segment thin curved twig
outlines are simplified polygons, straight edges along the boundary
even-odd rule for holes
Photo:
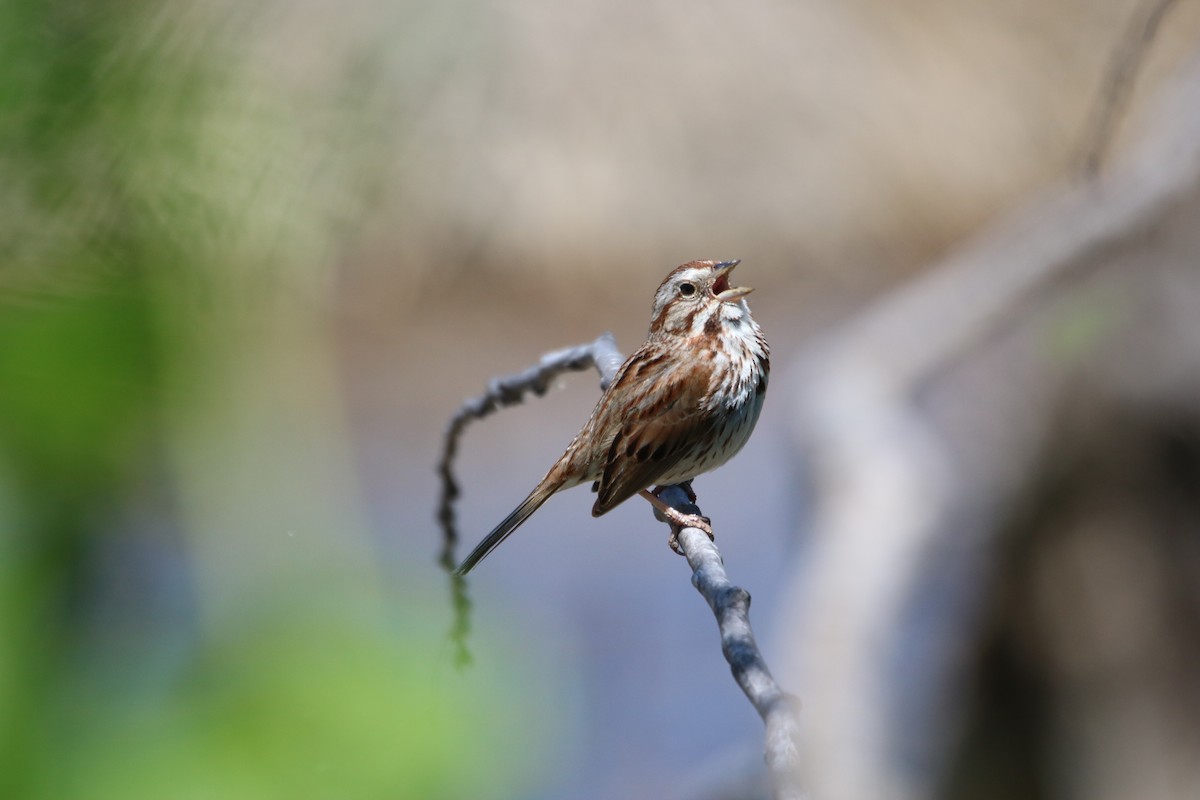
[[[595,368],[601,376],[601,390],[605,389],[612,380],[623,359],[611,333],[606,332],[590,343],[562,349],[542,356],[537,365],[514,375],[493,379],[484,394],[465,401],[447,425],[442,455],[438,465],[442,488],[437,515],[443,534],[439,565],[449,574],[454,615],[451,638],[456,647],[456,662],[463,666],[471,661],[467,640],[470,628],[470,603],[464,577],[455,573],[457,562],[455,551],[458,540],[454,503],[461,493],[452,467],[463,432],[471,422],[488,416],[501,408],[521,403],[529,393],[542,396],[558,376],[566,372]]]
[[[734,678],[763,721],[766,729],[764,758],[771,774],[774,799],[779,800],[802,800],[807,796],[800,784],[798,774],[799,702],[796,697],[783,691],[773,677],[757,645],[749,620],[750,593],[729,581],[718,547],[700,528],[675,525],[656,509],[655,517],[669,525],[693,572],[692,584],[705,599],[717,620],[724,655]],[[700,509],[691,502],[682,486],[670,486],[658,492],[658,498],[686,515],[699,515]]]

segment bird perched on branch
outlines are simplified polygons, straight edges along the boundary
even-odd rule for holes
[[[592,508],[593,517],[602,515],[637,493],[647,498],[673,522],[698,527],[713,535],[707,519],[694,515],[686,515],[666,505],[647,487],[687,484],[698,475],[721,466],[743,447],[757,422],[765,396],[769,373],[769,349],[764,335],[751,316],[744,298],[752,288],[730,286],[729,277],[739,260],[721,262],[693,261],[679,266],[668,275],[655,293],[651,323],[645,343],[624,362],[578,435],[527,498],[481,541],[456,571],[464,576],[556,492],[591,481],[598,496]]]

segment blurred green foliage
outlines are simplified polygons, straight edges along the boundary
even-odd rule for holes
[[[438,649],[414,647],[437,638],[412,626],[402,634],[364,622],[337,602],[336,616],[311,604],[294,606],[286,618],[273,615],[196,649],[166,686],[138,686],[139,665],[127,665],[127,674],[107,674],[93,665],[73,665],[57,677],[53,694],[37,712],[37,724],[24,726],[23,760],[6,764],[12,796],[59,798],[441,798],[502,796],[515,771],[529,768],[507,755],[504,736],[479,720],[520,720],[519,709],[496,695],[488,681],[459,676],[445,666],[433,664]],[[323,591],[353,593],[351,587],[325,584]]]
[[[407,592],[367,591],[356,560],[253,580],[272,600],[268,607],[219,581],[223,540],[196,526],[209,517],[177,510],[196,475],[183,467],[193,413],[225,394],[223,363],[255,357],[256,339],[281,314],[319,331],[322,297],[304,293],[305,282],[331,282],[331,256],[366,199],[378,191],[379,118],[370,53],[344,67],[354,82],[291,90],[268,84],[248,63],[254,10],[233,4],[154,3],[149,0],[0,0],[0,796],[7,798],[503,797],[529,765],[497,727],[521,727],[524,751],[538,736],[521,714],[522,698],[497,699],[496,686],[513,684],[511,675],[458,676],[446,667],[418,585]],[[342,530],[325,532],[334,544],[364,536],[352,518]],[[317,406],[303,422],[318,430],[339,411]],[[210,597],[217,594],[237,615],[210,613]],[[263,534],[248,522],[230,542]],[[502,671],[526,671],[514,658],[502,658]],[[198,550],[210,559],[206,572],[194,568]],[[237,507],[215,518],[239,520]]]

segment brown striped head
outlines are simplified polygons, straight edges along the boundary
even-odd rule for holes
[[[742,298],[751,292],[752,288],[730,286],[729,276],[740,260],[726,261],[692,261],[678,267],[667,276],[655,294],[649,337],[700,335],[727,319],[749,317],[749,311]]]

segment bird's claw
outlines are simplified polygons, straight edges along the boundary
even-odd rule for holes
[[[684,528],[696,528],[705,533],[711,541],[715,541],[715,536],[712,529],[711,519],[705,516],[694,514],[685,514],[672,508],[673,514],[667,514],[668,518],[672,524],[668,544],[677,555],[685,555],[678,539],[679,532]]]

